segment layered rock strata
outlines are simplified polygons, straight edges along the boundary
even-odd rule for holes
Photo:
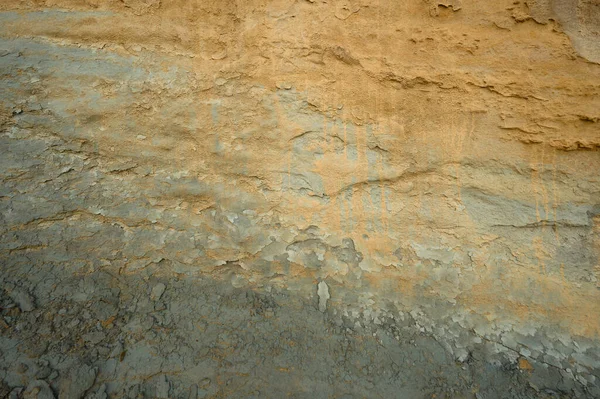
[[[175,396],[190,391],[195,395],[279,397],[287,393],[313,395],[310,385],[318,380],[322,397],[338,395],[346,374],[350,395],[387,397],[412,379],[407,367],[435,357],[448,381],[458,381],[463,370],[489,366],[501,382],[494,386],[488,375],[427,391],[427,381],[407,388],[405,393],[494,397],[508,380],[516,387],[504,397],[555,395],[597,397],[600,393],[600,8],[595,0],[492,1],[292,0],[262,1],[59,0],[37,1],[4,0],[0,5],[0,245],[2,297],[1,375],[9,391],[16,387],[70,397]],[[334,359],[326,370],[301,356],[311,352],[307,336],[297,336],[302,317],[312,326],[311,339],[327,333],[334,348],[353,341],[352,361]],[[380,369],[397,376],[387,382],[370,379],[375,369],[363,375],[359,345],[383,346],[393,358]],[[289,331],[288,347],[256,332],[245,317],[259,317],[274,331]],[[292,354],[254,376],[248,364],[275,351]],[[248,354],[248,336],[258,335],[273,346]],[[274,372],[288,373],[285,385],[268,384]],[[184,338],[185,348],[168,340],[169,328]],[[416,341],[427,355],[403,356]],[[290,342],[303,342],[304,350],[290,349]]]

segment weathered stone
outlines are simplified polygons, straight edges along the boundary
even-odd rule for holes
[[[317,291],[318,299],[319,304],[318,302],[319,311],[324,312],[326,311],[327,307],[327,302],[330,298],[329,289],[328,285],[323,281],[321,281],[318,285]]]
[[[198,397],[198,386],[195,384],[194,384],[190,386],[189,390],[188,399],[197,399]]]
[[[107,399],[108,397],[107,393],[106,392],[106,384],[102,384],[98,390],[92,394],[88,394],[85,399]]]
[[[162,296],[166,288],[166,285],[162,283],[158,283],[152,288],[151,295],[151,300],[155,301],[159,300]]]
[[[11,298],[16,302],[20,309],[24,312],[29,312],[35,309],[35,302],[33,297],[26,291],[22,289],[18,288],[11,293]]]
[[[156,397],[159,398],[169,398],[170,396],[170,384],[165,375],[162,375],[158,377],[156,385]]]
[[[598,260],[600,256],[600,69],[599,11],[593,0],[552,0],[473,2],[455,0],[375,1],[364,0],[308,1],[124,0],[32,1],[0,1],[0,376],[12,388],[45,376],[61,397],[101,397],[186,396],[191,385],[197,397],[377,396],[382,397],[473,397],[542,397],[552,390],[570,397],[600,397],[600,300]],[[524,358],[531,367],[518,368]]]
[[[55,399],[54,393],[50,387],[45,381],[41,380],[35,380],[30,382],[27,387],[23,393],[23,399]]]
[[[87,390],[91,388],[96,378],[97,373],[97,369],[91,367],[85,364],[77,364],[68,370],[65,375],[61,377],[59,388],[59,399],[78,399],[83,397]]]

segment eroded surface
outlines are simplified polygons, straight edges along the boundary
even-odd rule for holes
[[[499,397],[598,397],[600,372],[599,321],[600,181],[600,67],[594,57],[598,27],[593,1],[561,8],[550,2],[410,1],[309,1],[243,2],[79,1],[25,2],[8,0],[0,4],[0,172],[0,217],[3,305],[1,374],[6,392],[23,387],[37,395],[187,397],[188,390],[212,397],[285,397],[387,396],[399,390],[412,397]]]

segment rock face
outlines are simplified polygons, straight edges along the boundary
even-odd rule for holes
[[[3,0],[0,4],[0,308],[0,392],[39,392],[38,397],[223,397],[331,397],[335,395],[427,397],[600,397],[600,3],[595,0],[538,0],[534,1],[214,0]]]

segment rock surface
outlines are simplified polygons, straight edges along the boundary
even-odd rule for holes
[[[319,309],[321,312],[325,312],[327,308],[327,302],[330,298],[329,289],[327,285],[324,281],[321,281],[318,285],[317,294],[319,299],[318,300],[319,304],[318,305]]]
[[[0,397],[118,398],[157,397],[420,397],[511,398],[600,397],[600,11],[597,0],[474,1],[240,0],[2,0],[0,6]]]

